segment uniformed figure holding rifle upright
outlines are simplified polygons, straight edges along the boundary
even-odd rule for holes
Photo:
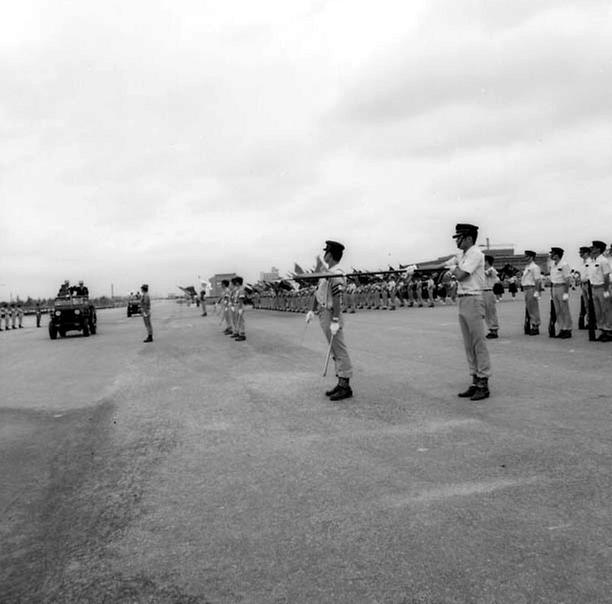
[[[458,303],[459,321],[469,368],[473,381],[466,391],[459,393],[458,396],[468,398],[473,401],[478,401],[489,397],[488,380],[491,374],[490,360],[484,333],[484,303],[482,295],[485,283],[485,261],[483,252],[475,245],[478,233],[478,227],[470,224],[457,224],[455,237],[457,247],[461,250],[455,259],[452,259],[446,267],[458,280]]]
[[[334,241],[327,241],[324,250],[324,260],[330,272],[337,273],[337,277],[319,279],[318,285],[311,309],[306,316],[306,321],[309,322],[313,319],[315,311],[319,312],[320,325],[328,341],[335,364],[335,369],[338,382],[336,386],[325,393],[332,401],[336,401],[352,397],[353,392],[348,382],[352,376],[352,367],[343,335],[343,323],[341,311],[341,300],[346,281],[342,270],[337,266],[343,256],[344,245]]]

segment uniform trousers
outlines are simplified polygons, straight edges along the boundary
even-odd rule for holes
[[[591,285],[596,319],[597,328],[603,331],[612,331],[612,296],[604,299],[605,286]]]
[[[331,349],[331,353],[335,363],[335,372],[337,377],[342,378],[352,378],[352,365],[344,339],[343,332],[343,318],[339,316],[340,324],[340,329],[333,338]],[[319,318],[321,327],[329,344],[331,338],[331,332],[330,327],[332,320],[332,309],[321,308]]]
[[[526,308],[529,316],[531,327],[539,327],[541,321],[540,317],[539,304],[538,298],[535,298],[535,291],[536,291],[534,286],[524,286],[525,300]]]
[[[237,309],[235,317],[235,332],[241,335],[245,335],[245,328],[244,309]]]
[[[458,316],[470,373],[478,378],[488,378],[491,374],[491,369],[489,353],[486,345],[484,325],[484,303],[482,297],[477,295],[471,296],[459,296],[458,301]]]
[[[147,330],[148,336],[152,337],[153,334],[152,329],[151,319],[151,315],[144,312],[142,315],[144,324]]]
[[[483,298],[485,313],[485,321],[489,329],[493,331],[498,331],[499,325],[497,311],[497,298],[493,291],[483,291]]]
[[[552,298],[556,314],[556,323],[560,330],[572,330],[572,322],[569,304],[569,300],[563,300],[563,295],[565,292],[565,288],[563,284],[552,284]]]

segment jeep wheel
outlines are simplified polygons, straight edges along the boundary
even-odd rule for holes
[[[130,318],[132,313],[128,310],[127,313],[127,317]]]
[[[49,333],[50,339],[55,340],[57,337],[57,331],[54,325],[50,324],[49,327]]]
[[[59,328],[61,329],[58,329],[58,332],[61,338],[64,338],[66,335],[66,331],[67,330]]]
[[[91,322],[90,327],[90,331],[92,335],[95,335],[97,331],[97,324],[95,320]]]
[[[89,337],[90,333],[90,331],[88,323],[84,323],[83,326],[82,332],[84,337]]]

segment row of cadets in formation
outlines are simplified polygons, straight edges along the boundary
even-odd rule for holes
[[[596,340],[600,342],[612,341],[612,297],[610,276],[612,268],[609,257],[605,255],[606,245],[603,241],[595,240],[591,246],[583,246],[578,249],[583,263],[579,270],[581,294],[581,307],[579,323],[580,330],[589,328],[584,318],[588,313],[589,303],[593,304],[595,327],[600,332]],[[571,338],[573,324],[569,301],[569,293],[571,285],[571,270],[564,257],[564,250],[558,246],[550,249],[549,278],[555,321],[551,320],[550,336],[565,339]],[[540,295],[544,288],[541,269],[535,262],[536,253],[531,250],[525,250],[528,261],[521,278],[521,284],[525,295],[526,317],[526,333],[530,335],[539,335],[541,322],[539,303]]]
[[[223,293],[217,305],[219,311],[221,315],[221,323],[225,325],[223,333],[231,337],[236,341],[246,341],[245,318],[245,305],[246,291],[242,277],[236,276],[229,280],[222,280]]]
[[[24,312],[21,302],[5,303],[0,306],[0,331],[3,331],[3,325],[4,327],[4,331],[8,331],[11,329],[16,329],[23,328],[23,322]],[[37,304],[36,311],[37,323],[37,327],[40,327],[40,320],[41,312],[40,304]]]
[[[400,307],[423,307],[426,302],[428,307],[434,307],[436,300],[443,304],[456,301],[457,283],[456,279],[451,277],[448,281],[436,284],[432,277],[423,280],[414,277],[400,278],[397,282],[392,278],[367,284],[359,284],[348,275],[346,288],[342,302],[342,313],[354,313],[358,310],[395,310]],[[281,290],[277,292],[272,290],[256,291],[252,296],[254,308],[295,312],[305,312],[309,309],[316,290],[316,286],[308,286],[295,290]]]

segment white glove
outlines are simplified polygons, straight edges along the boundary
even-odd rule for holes
[[[309,310],[306,314],[306,315],[305,319],[306,323],[310,323],[313,319],[315,315],[314,316],[314,312],[311,310]]]
[[[244,312],[244,308],[243,310],[242,308],[238,310],[238,315],[242,315]]]
[[[332,319],[332,321],[330,325],[330,329],[332,336],[336,335],[340,328],[339,320],[337,319]]]
[[[565,301],[569,300],[569,293],[564,293],[562,296],[562,300]]]
[[[610,296],[610,292],[608,291],[604,291],[603,296],[605,298],[609,298]]]
[[[537,290],[535,293],[534,291],[534,296],[532,296],[536,299],[539,299],[540,295],[540,294]]]
[[[230,306],[230,310],[233,312],[235,312],[235,308],[234,306]]]

